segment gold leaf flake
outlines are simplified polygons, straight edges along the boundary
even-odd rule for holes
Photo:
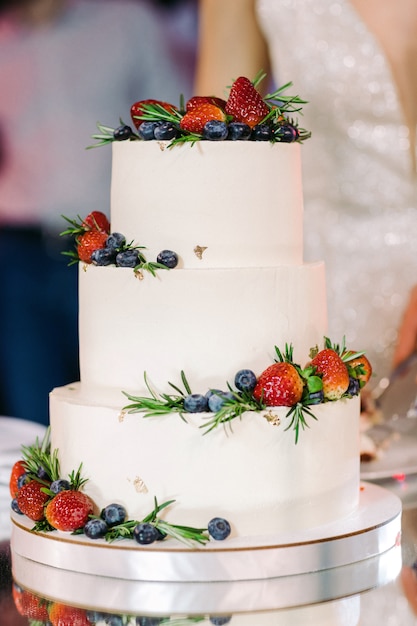
[[[137,278],[140,280],[143,280],[144,278],[143,272],[141,270],[137,270],[134,272],[136,277]]]
[[[142,478],[136,476],[133,482],[135,489],[138,493],[148,493],[148,489],[145,484]]]
[[[126,411],[122,410],[119,414],[118,416],[118,420],[119,422],[123,422],[126,414]]]
[[[207,246],[201,246],[197,245],[194,249],[194,252],[197,257],[201,260],[204,252],[207,248]]]
[[[276,414],[271,411],[273,410],[269,410],[269,411],[262,413],[262,415],[268,422],[269,423],[274,426],[279,426],[281,422],[281,421],[280,417]]]

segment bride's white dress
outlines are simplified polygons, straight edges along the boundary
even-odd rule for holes
[[[299,120],[300,125],[312,131],[312,138],[302,146],[305,214],[304,240],[306,260],[324,259],[326,266],[329,318],[329,337],[339,342],[345,334],[349,346],[355,349],[367,349],[377,376],[385,375],[389,369],[397,329],[410,287],[417,282],[417,185],[412,170],[408,128],[404,121],[395,83],[383,51],[348,0],[258,0],[258,15],[269,44],[276,84],[294,82],[291,91],[310,101]]]

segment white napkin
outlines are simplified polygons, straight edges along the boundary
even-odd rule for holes
[[[9,491],[9,483],[11,470],[14,463],[22,458],[21,453],[21,446],[34,444],[36,440],[42,441],[46,430],[45,426],[26,420],[0,416],[0,541],[9,539],[11,531],[10,512],[10,503],[11,499]]]

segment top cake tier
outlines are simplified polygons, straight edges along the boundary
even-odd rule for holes
[[[148,260],[155,259],[163,249],[173,250],[179,257],[179,268],[197,268],[275,267],[281,265],[302,265],[303,231],[302,227],[303,213],[300,148],[299,144],[272,144],[268,142],[217,142],[203,141],[168,147],[169,142],[151,141],[113,143],[113,158],[111,192],[111,215],[112,231],[120,232],[144,248]]]

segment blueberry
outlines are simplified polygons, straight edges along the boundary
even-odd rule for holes
[[[162,620],[163,619],[159,617],[141,616],[137,616],[136,619],[136,625],[139,626],[159,626]]]
[[[116,503],[112,503],[103,508],[101,512],[100,516],[106,523],[110,527],[124,522],[126,518],[126,509],[121,505]]]
[[[57,479],[51,483],[50,487],[49,487],[52,492],[56,494],[62,491],[68,490],[72,489],[71,488],[70,482],[65,479]]]
[[[208,408],[208,404],[206,396],[199,394],[190,394],[184,398],[183,406],[185,411],[192,413],[205,412]]]
[[[129,267],[133,268],[137,266],[140,262],[139,258],[139,254],[138,250],[134,249],[126,249],[128,250],[123,250],[117,253],[115,261],[117,266],[122,267]]]
[[[145,545],[152,543],[158,539],[158,533],[156,527],[149,523],[139,523],[134,527],[133,532],[133,536],[136,541],[140,544]]]
[[[91,255],[91,260],[94,265],[99,266],[107,266],[115,262],[115,251],[109,248],[102,248],[93,251]]]
[[[350,376],[349,379],[349,385],[346,393],[352,396],[358,395],[360,391],[360,382],[357,378]]]
[[[133,132],[130,126],[126,125],[122,125],[120,126],[114,130],[113,137],[116,141],[123,141],[128,139],[132,136]]]
[[[155,527],[155,528],[157,532],[157,536],[156,540],[159,541],[163,541],[166,537],[167,535],[157,527]]]
[[[307,397],[305,401],[309,404],[314,405],[322,403],[324,400],[324,395],[323,390],[318,390],[320,391],[310,392]]]
[[[214,141],[218,141],[225,140],[228,135],[228,128],[226,123],[222,121],[216,120],[210,120],[204,125],[203,134],[204,138],[208,140]]]
[[[123,626],[125,622],[124,623],[123,618],[121,615],[117,615],[113,614],[115,615],[108,615],[105,619],[104,621],[106,625],[111,626]]]
[[[299,132],[297,128],[291,124],[284,124],[277,127],[274,132],[275,137],[280,141],[283,142],[291,143],[297,140],[299,136]]]
[[[222,392],[218,393],[212,394],[208,400],[208,407],[210,411],[215,413],[221,409],[225,404],[228,399],[233,399],[234,397],[231,392]]]
[[[256,141],[270,141],[273,135],[271,126],[268,124],[260,124],[254,126],[252,130],[250,139]]]
[[[211,616],[209,617],[209,621],[215,626],[223,626],[231,620],[231,616],[222,616],[218,615],[220,616]]]
[[[228,139],[233,141],[238,140],[246,140],[250,138],[251,132],[251,128],[247,124],[240,122],[231,122],[228,126]]]
[[[108,530],[108,526],[104,520],[96,518],[92,518],[87,521],[83,529],[85,535],[91,539],[98,539],[104,537]]]
[[[216,517],[209,522],[208,527],[208,531],[211,537],[216,540],[222,540],[226,539],[229,535],[231,531],[230,525],[228,521],[222,518]]]
[[[50,477],[49,472],[41,465],[39,465],[37,469],[37,474],[36,472],[37,477],[43,480],[48,480]]]
[[[124,235],[120,233],[116,232],[115,233],[111,233],[108,237],[106,241],[105,247],[108,249],[113,250],[118,250],[126,245],[126,239]]]
[[[30,478],[28,474],[28,473],[25,472],[18,477],[17,482],[17,486],[18,490],[20,490],[22,486],[29,482]]]
[[[155,139],[154,133],[157,126],[158,126],[162,123],[158,121],[145,121],[141,123],[141,124],[138,130],[138,134],[140,138],[146,141]]]
[[[15,498],[11,500],[11,509],[16,513],[20,515],[24,515],[23,514],[18,505],[17,500],[16,498]]]
[[[243,391],[251,392],[255,388],[257,380],[256,376],[252,370],[246,369],[242,369],[237,372],[235,376],[235,385],[238,390]]]
[[[156,126],[154,130],[154,138],[157,140],[170,140],[175,138],[178,134],[178,129],[170,122],[165,121]]]
[[[123,626],[123,624],[125,624],[121,615],[109,615],[104,619],[104,623],[108,625],[109,626]]]
[[[206,397],[208,401],[213,394],[217,394],[218,395],[223,393],[223,391],[219,389],[211,389],[206,392],[205,397]]]
[[[178,263],[178,255],[174,252],[170,250],[163,250],[158,254],[157,258],[157,262],[171,269],[175,268]]]
[[[105,618],[109,616],[107,615],[109,614],[98,611],[92,610],[86,610],[86,615],[87,619],[91,624],[95,624],[95,623],[100,621],[104,621]]]

